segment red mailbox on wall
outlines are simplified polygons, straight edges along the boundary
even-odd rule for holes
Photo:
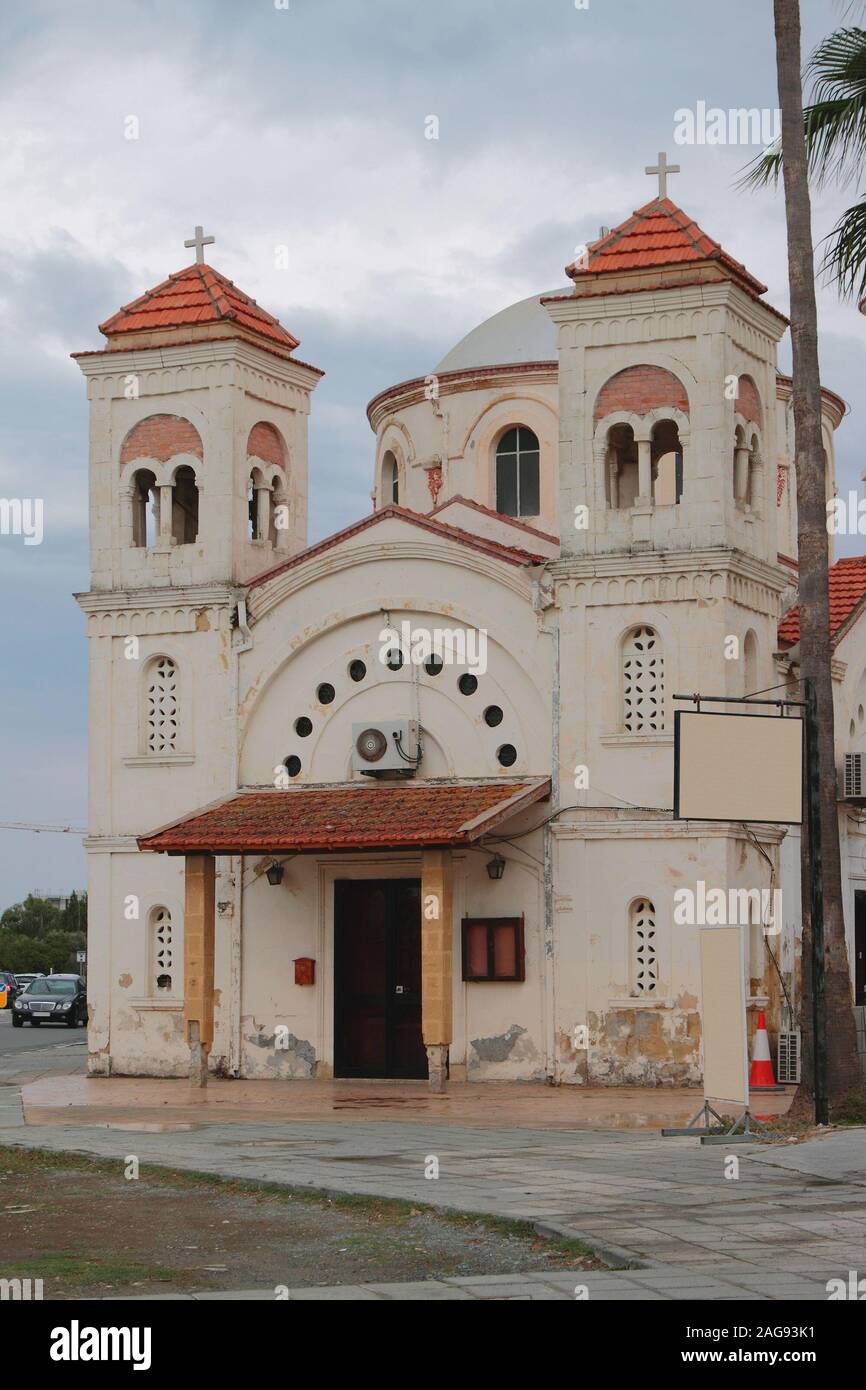
[[[312,958],[303,957],[294,959],[295,975],[295,984],[302,986],[314,985],[315,981],[315,960]]]

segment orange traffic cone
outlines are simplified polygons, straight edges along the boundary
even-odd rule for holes
[[[753,1040],[752,1055],[749,1082],[750,1091],[777,1090],[772,1064],[764,1010],[760,1010]]]

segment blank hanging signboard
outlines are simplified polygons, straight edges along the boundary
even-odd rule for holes
[[[675,761],[674,816],[681,819],[798,824],[802,823],[803,720],[793,717],[719,713],[677,710],[675,714]]]

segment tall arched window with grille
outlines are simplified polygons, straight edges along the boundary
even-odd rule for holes
[[[158,656],[149,663],[145,675],[144,751],[149,754],[160,754],[178,751],[179,708],[178,668],[173,660],[166,656]]]
[[[539,461],[540,457],[539,442],[534,432],[525,426],[521,425],[505,431],[496,448],[496,511],[507,516],[518,517],[537,517],[540,509]]]
[[[174,994],[174,936],[171,912],[165,906],[157,906],[152,909],[149,915],[149,969],[150,995],[156,997]]]
[[[664,678],[664,662],[661,641],[657,632],[649,626],[634,627],[626,636],[622,650],[622,676],[623,728],[626,733],[644,734],[662,732],[665,727]]]
[[[659,975],[656,918],[654,905],[648,898],[642,897],[633,901],[629,910],[629,943],[631,994],[640,997],[653,997],[658,993]]]

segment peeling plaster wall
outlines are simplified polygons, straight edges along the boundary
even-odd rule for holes
[[[317,1059],[321,1057],[321,992],[324,987],[324,968],[319,949],[317,871],[314,859],[300,855],[285,862],[283,883],[271,887],[262,873],[269,860],[247,857],[244,877],[242,946],[241,1075],[252,1078],[309,1078],[316,1074]],[[294,959],[303,956],[316,958],[316,983],[311,987],[294,984]]]

